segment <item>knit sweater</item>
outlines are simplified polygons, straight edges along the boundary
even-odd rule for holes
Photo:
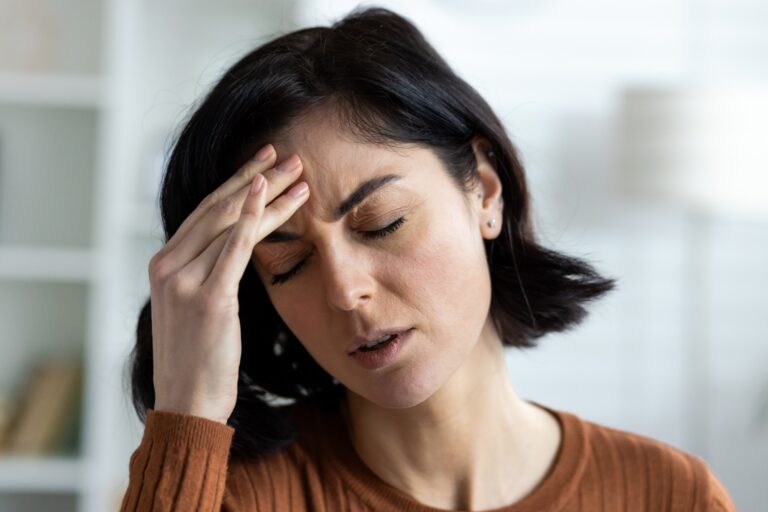
[[[120,511],[323,511],[447,512],[419,502],[381,479],[365,465],[354,449],[342,416],[314,406],[292,407],[298,435],[290,445],[251,462],[235,463],[228,459],[234,431],[233,427],[200,417],[149,410],[141,443],[130,458],[128,487]],[[562,437],[558,453],[548,473],[532,492],[515,503],[484,512],[599,511],[734,511],[735,507],[728,493],[701,459],[656,440],[587,421],[573,414],[537,405],[551,412],[561,425]]]

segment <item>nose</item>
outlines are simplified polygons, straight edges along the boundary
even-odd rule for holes
[[[370,271],[369,259],[359,251],[355,251],[351,247],[341,244],[336,244],[326,249],[321,269],[328,303],[333,307],[343,311],[351,311],[361,307],[371,301],[375,288],[375,281]]]

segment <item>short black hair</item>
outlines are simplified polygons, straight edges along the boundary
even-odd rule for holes
[[[522,164],[503,126],[486,101],[467,83],[458,77],[410,21],[384,8],[356,9],[331,26],[306,28],[285,34],[251,51],[228,69],[192,113],[173,146],[161,187],[160,204],[166,239],[170,239],[185,219],[209,193],[223,183],[259,148],[313,109],[330,106],[356,135],[369,142],[420,145],[434,150],[458,186],[466,193],[477,177],[477,164],[471,143],[476,136],[485,139],[503,188],[503,230],[496,239],[484,241],[491,279],[492,295],[489,313],[505,345],[531,348],[541,336],[573,327],[586,316],[585,302],[598,298],[616,286],[614,280],[602,277],[587,262],[539,246],[532,228],[529,195]],[[277,396],[297,402],[311,400],[333,407],[343,395],[344,387],[316,363],[276,312],[255,270],[249,265],[242,278],[239,289],[242,348],[237,401],[228,423],[236,428],[230,455],[246,459],[283,447],[295,438],[295,429],[268,397]],[[151,313],[149,299],[139,313],[136,344],[131,355],[131,381],[134,407],[143,422],[154,402]]]

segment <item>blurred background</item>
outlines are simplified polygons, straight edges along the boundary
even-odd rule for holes
[[[482,93],[503,120],[527,168],[539,238],[546,245],[589,260],[601,273],[618,279],[618,290],[592,306],[590,316],[577,330],[544,338],[537,350],[508,352],[511,379],[522,396],[612,426],[654,437],[703,457],[732,494],[741,511],[768,511],[768,333],[763,322],[768,316],[768,5],[762,0],[487,0],[377,1],[412,19],[459,74]],[[129,459],[144,430],[132,410],[123,378],[139,307],[148,296],[147,263],[163,243],[156,196],[164,159],[181,120],[228,66],[251,48],[283,32],[310,25],[328,24],[358,5],[348,1],[144,0],[0,0],[0,510],[116,511],[126,484]]]

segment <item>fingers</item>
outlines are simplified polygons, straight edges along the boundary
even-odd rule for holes
[[[180,269],[186,265],[201,254],[221,232],[236,223],[241,216],[242,209],[248,195],[249,184],[253,181],[253,177],[241,187],[211,206],[198,219],[196,223],[190,225],[185,234],[167,254],[169,259],[174,262],[172,269],[170,262],[168,267],[171,271]],[[253,173],[265,177],[270,185],[266,189],[265,201],[269,203],[299,177],[301,173],[301,162],[297,155],[293,155],[276,166],[266,171]],[[232,190],[236,183],[220,190]]]
[[[234,227],[234,224],[221,232],[210,244],[203,252],[181,270],[188,276],[189,282],[193,287],[198,287],[207,280],[222,250]]]
[[[251,258],[253,247],[269,233],[287,221],[290,217],[308,198],[308,188],[305,182],[297,184],[287,194],[280,196],[266,207],[268,191],[271,185],[265,179],[260,189],[256,190],[257,185],[255,180],[244,202],[240,218],[233,227],[206,282],[216,293],[228,293],[236,296],[240,280]]]
[[[188,231],[214,206],[237,191],[242,189],[251,182],[255,175],[268,169],[273,165],[276,157],[276,153],[272,144],[268,144],[257,152],[255,156],[247,161],[239,170],[218,188],[209,194],[185,220],[176,232],[165,245],[165,251],[171,251],[186,236]],[[239,211],[239,207],[235,210]]]

